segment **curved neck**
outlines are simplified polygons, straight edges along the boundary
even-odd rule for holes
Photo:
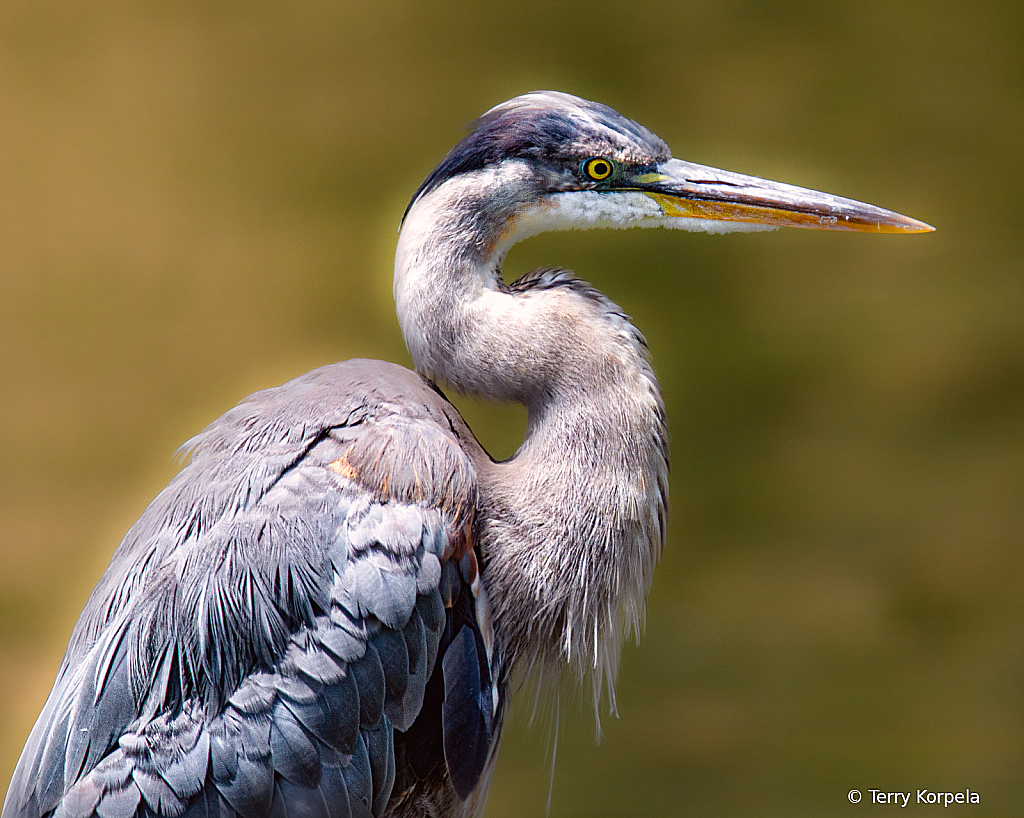
[[[641,628],[645,595],[663,542],[667,491],[667,441],[663,404],[642,336],[615,305],[592,287],[559,270],[534,271],[508,287],[499,276],[504,247],[484,240],[485,236],[508,236],[512,229],[474,221],[469,212],[494,212],[470,201],[460,208],[457,190],[434,202],[448,184],[413,206],[404,225],[396,259],[395,291],[400,321],[418,370],[465,393],[524,404],[529,412],[527,435],[517,454],[507,463],[479,462],[478,539],[497,632],[509,662],[551,674],[568,665],[593,676],[596,705],[605,678],[611,691],[622,636],[628,627]]]
[[[485,319],[487,298],[503,289],[499,268],[505,249],[496,245],[493,237],[503,235],[503,226],[513,218],[514,205],[498,212],[486,202],[486,186],[457,177],[414,203],[404,219],[396,253],[394,292],[399,323],[418,372],[449,384],[462,393],[488,396],[502,400],[516,400],[499,389],[503,378],[490,376],[489,370],[499,367],[505,351],[469,349],[466,344],[479,344],[480,338],[473,325]],[[502,341],[498,337],[489,339],[492,344]],[[482,214],[495,213],[489,218]]]

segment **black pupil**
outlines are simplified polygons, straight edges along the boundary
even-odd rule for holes
[[[595,177],[604,177],[608,175],[609,170],[608,163],[603,160],[596,160],[591,163],[590,167],[591,175]]]

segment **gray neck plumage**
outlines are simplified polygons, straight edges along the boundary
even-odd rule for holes
[[[526,437],[515,457],[505,463],[479,462],[479,535],[487,589],[500,646],[511,664],[549,678],[567,666],[593,679],[595,707],[606,683],[611,697],[621,641],[631,628],[639,634],[652,573],[663,543],[667,494],[667,434],[659,386],[648,361],[644,339],[617,306],[587,284],[560,270],[534,271],[508,287],[499,276],[503,253],[514,241],[515,219],[506,217],[506,224],[476,223],[480,213],[499,210],[465,199],[456,178],[419,200],[406,216],[396,258],[395,292],[400,324],[418,370],[465,393],[524,404],[530,412]],[[488,243],[481,237],[503,235],[501,244]]]

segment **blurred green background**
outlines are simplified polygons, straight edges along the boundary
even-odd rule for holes
[[[0,779],[5,783],[48,690],[74,620],[122,534],[176,470],[175,448],[246,394],[328,362],[358,355],[409,363],[393,313],[390,268],[399,219],[414,189],[477,114],[518,92],[551,87],[605,102],[652,128],[683,158],[860,198],[936,224],[926,237],[792,232],[718,237],[662,231],[546,234],[510,253],[510,276],[544,263],[568,266],[618,300],[646,333],[665,392],[674,447],[670,540],[650,598],[647,636],[623,655],[618,719],[605,717],[598,747],[591,715],[572,695],[562,702],[552,816],[848,816],[893,809],[847,802],[849,789],[978,791],[981,806],[944,809],[910,805],[914,815],[1024,815],[1024,278],[1019,204],[1024,177],[1024,10],[1015,2],[688,2],[476,4],[307,0],[251,3],[6,0],[0,7]],[[530,697],[523,697],[507,731],[487,815],[544,816],[552,751],[548,720],[529,727]],[[460,402],[481,438],[498,456],[514,452],[524,419],[514,410]]]

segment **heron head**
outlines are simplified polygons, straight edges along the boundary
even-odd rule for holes
[[[604,105],[559,92],[543,91],[522,95],[487,111],[426,179],[413,198],[410,208],[448,184],[457,183],[452,202],[467,202],[467,209],[488,222],[490,249],[502,250],[525,237],[543,230],[596,227],[662,226],[709,232],[769,229],[781,226],[872,232],[925,232],[933,229],[927,224],[878,207],[816,191],[673,159],[665,142],[644,127]]]

